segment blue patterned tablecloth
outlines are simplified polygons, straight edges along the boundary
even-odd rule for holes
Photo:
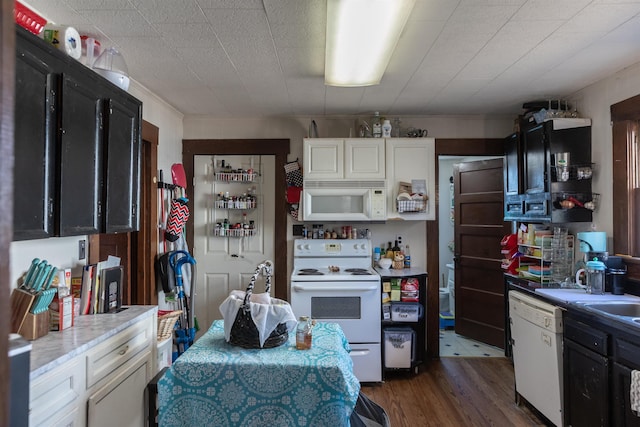
[[[224,339],[223,320],[215,321],[208,331],[178,358],[158,383],[159,425],[163,427],[178,426],[283,426],[336,427],[349,425],[349,418],[358,398],[360,385],[353,372],[348,343],[339,324],[319,322],[313,329],[313,342],[311,350],[296,350],[295,345],[295,333],[290,333],[289,341],[280,347],[269,349],[245,349],[227,344]]]

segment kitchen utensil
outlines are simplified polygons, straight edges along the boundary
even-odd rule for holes
[[[21,288],[26,289],[27,289],[32,280],[34,275],[37,270],[38,266],[40,262],[40,259],[36,258],[34,258],[28,270],[22,283]]]
[[[57,288],[52,288],[41,291],[37,297],[31,309],[31,313],[35,314],[39,314],[44,312],[48,310],[48,308],[57,292]]]
[[[43,287],[46,280],[50,273],[53,266],[52,266],[47,263],[41,268],[37,277],[33,285],[32,289],[37,292],[41,290]]]

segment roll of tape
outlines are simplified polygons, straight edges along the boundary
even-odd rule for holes
[[[50,43],[58,49],[63,51],[75,59],[80,59],[82,53],[81,40],[79,33],[75,28],[67,26],[63,26],[47,25],[42,33],[44,40]]]

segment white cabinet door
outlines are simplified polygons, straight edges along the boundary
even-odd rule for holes
[[[348,179],[385,179],[385,140],[380,138],[369,138],[365,139],[361,138],[345,139],[344,154],[345,163],[344,177]]]
[[[304,158],[304,179],[317,179],[322,178],[327,179],[339,179],[344,177],[344,139],[313,139],[305,138],[303,154]]]
[[[388,204],[387,209],[388,219],[398,218],[408,220],[435,220],[435,138],[393,138],[386,140],[386,156],[387,190]],[[415,213],[399,213],[397,208],[396,199],[398,195],[400,182],[406,182],[410,183],[416,179],[425,180],[428,199],[425,212]]]
[[[85,368],[81,356],[75,358],[64,365],[40,376],[30,384],[29,425],[34,426],[46,425],[51,426],[84,426],[85,415],[83,399],[85,378]]]
[[[152,367],[152,352],[146,352],[143,356],[134,360],[119,374],[114,377],[104,386],[91,395],[88,400],[88,426],[92,427],[135,426],[143,427],[145,423],[145,391]]]

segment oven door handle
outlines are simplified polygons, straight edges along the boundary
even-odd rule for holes
[[[343,291],[341,292],[350,291],[375,291],[379,290],[379,286],[377,284],[365,285],[346,285],[334,286],[322,284],[322,286],[306,286],[303,284],[294,284],[292,288],[296,291],[302,292],[311,291],[315,292],[320,291]]]

